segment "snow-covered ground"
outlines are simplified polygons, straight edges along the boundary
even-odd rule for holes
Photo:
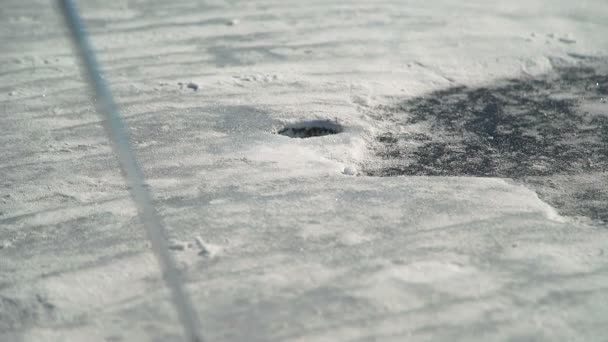
[[[172,248],[202,321],[202,333],[208,341],[603,341],[608,335],[608,231],[606,225],[608,138],[608,7],[604,1],[269,1],[154,1],[78,1],[109,81],[122,110],[157,205],[170,230]],[[47,1],[4,0],[0,12],[0,341],[180,341],[181,331],[145,235],[87,91],[60,16]],[[286,126],[299,129],[314,119],[338,124],[340,133],[301,140],[279,134]],[[482,114],[491,112],[514,120],[489,123]],[[513,137],[524,140],[522,144],[492,145]]]

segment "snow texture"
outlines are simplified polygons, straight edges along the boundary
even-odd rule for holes
[[[608,231],[606,227],[606,153],[608,9],[604,1],[351,1],[84,1],[77,1],[127,125],[155,202],[168,225],[174,253],[203,324],[203,334],[208,341],[602,341],[608,336]],[[0,341],[181,341],[181,331],[160,274],[79,69],[61,18],[47,0],[4,0],[0,12],[0,206]],[[276,133],[287,125],[304,122],[335,122],[343,129],[333,134],[294,140]]]

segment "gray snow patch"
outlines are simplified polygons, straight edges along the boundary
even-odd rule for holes
[[[55,306],[40,294],[37,294],[30,298],[23,298],[11,296],[0,295],[0,332],[5,332],[31,326],[41,321],[53,320],[55,313]]]

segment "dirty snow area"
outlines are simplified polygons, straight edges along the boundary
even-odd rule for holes
[[[608,129],[608,8],[604,0],[430,1],[81,1],[77,1],[110,85],[119,104],[156,205],[167,224],[170,246],[202,323],[201,333],[207,341],[601,341],[608,336]],[[60,15],[46,0],[3,0],[0,13],[0,341],[183,341],[181,326],[92,101]]]

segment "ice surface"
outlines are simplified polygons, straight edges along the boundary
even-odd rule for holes
[[[210,341],[418,341],[601,340],[608,335],[608,253],[608,230],[560,211],[540,198],[556,198],[576,205],[561,187],[546,187],[546,194],[508,178],[426,176],[368,177],[359,171],[386,165],[375,149],[378,136],[446,133],[429,130],[432,119],[400,128],[401,116],[388,121],[386,114],[403,102],[455,87],[482,90],[506,79],[541,79],[562,66],[600,62],[608,49],[608,8],[603,1],[519,1],[333,2],[256,1],[238,2],[154,1],[143,3],[120,1],[78,1],[124,116],[157,206],[170,228],[170,238],[186,244],[174,251],[203,323],[205,337]],[[0,13],[0,130],[0,266],[0,341],[180,341],[180,329],[107,140],[88,97],[61,20],[48,3],[8,0]],[[308,139],[290,139],[275,133],[287,123],[328,120],[340,123],[344,132]],[[559,174],[561,184],[575,183],[589,195],[583,203],[596,203],[608,192],[592,175]],[[600,100],[580,104],[595,118],[606,111]],[[198,91],[187,90],[185,81],[198,84]],[[569,99],[572,93],[564,90],[556,98]]]

